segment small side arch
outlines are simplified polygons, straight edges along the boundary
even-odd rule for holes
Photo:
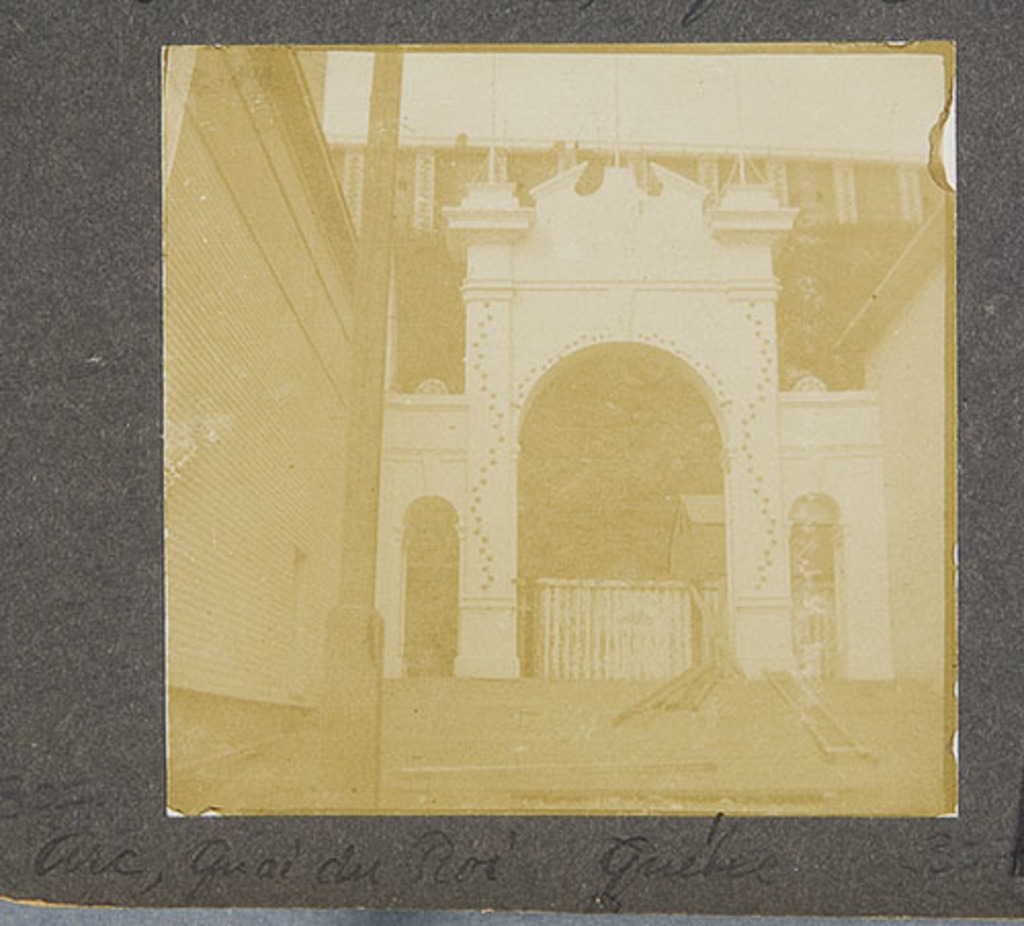
[[[424,496],[415,500],[407,507],[403,521],[403,586],[402,607],[403,645],[402,660],[405,674],[412,676],[447,676],[452,674],[457,647],[459,600],[460,546],[457,511],[449,501],[437,496]]]
[[[793,606],[793,640],[798,672],[805,677],[819,679],[833,677],[839,673],[842,657],[843,602],[845,598],[841,510],[835,499],[823,492],[803,494],[795,499],[790,508],[790,535],[789,539],[790,575]]]

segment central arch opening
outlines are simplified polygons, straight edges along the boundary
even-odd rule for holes
[[[536,387],[522,419],[518,473],[518,572],[521,590],[520,658],[529,675],[583,677],[664,677],[698,662],[709,630],[691,615],[691,590],[724,585],[726,564],[722,440],[716,417],[698,377],[682,360],[658,348],[636,344],[606,344],[585,349],[558,363]],[[624,657],[629,641],[652,648],[650,656]]]

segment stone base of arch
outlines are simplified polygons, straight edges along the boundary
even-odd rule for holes
[[[455,661],[455,675],[461,677],[500,679],[519,678],[520,666],[518,652],[515,598],[464,598],[460,607],[458,654]]]

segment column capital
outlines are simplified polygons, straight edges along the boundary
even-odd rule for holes
[[[511,302],[514,292],[511,280],[468,280],[463,285],[461,289],[464,304],[487,302],[486,303],[507,303]]]
[[[475,244],[485,244],[510,243],[523,234],[532,226],[534,210],[521,204],[515,194],[515,185],[506,181],[470,184],[466,195],[459,206],[445,208],[443,212],[449,246],[459,254],[464,253],[466,247]]]
[[[769,279],[732,279],[725,282],[724,289],[727,297],[731,302],[747,304],[766,304],[774,306],[777,302],[781,290],[781,286],[778,280],[773,277]]]
[[[771,185],[744,184],[730,186],[726,188],[717,207],[710,213],[710,227],[716,238],[724,244],[769,245],[780,235],[791,230],[799,210],[781,207]]]

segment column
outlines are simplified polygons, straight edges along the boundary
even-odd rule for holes
[[[324,791],[324,807],[371,810],[377,806],[379,785],[380,693],[382,670],[382,625],[374,606],[376,579],[379,486],[383,432],[387,309],[394,194],[403,65],[402,52],[375,51],[371,93],[369,147],[364,184],[364,208],[353,299],[359,310],[352,341],[351,372],[348,396],[353,408],[346,422],[342,535],[338,607],[329,615],[325,640],[319,718],[320,769]]]
[[[516,677],[520,673],[517,654],[515,574],[516,482],[509,450],[514,443],[509,432],[509,375],[508,362],[510,291],[482,287],[468,283],[465,293],[467,342],[466,390],[468,418],[467,475],[468,500],[466,566],[463,572],[459,648],[455,673],[478,677]]]
[[[519,204],[512,184],[497,182],[472,186],[461,206],[445,211],[450,242],[465,254],[466,272],[463,293],[466,317],[467,503],[465,556],[461,576],[459,640],[455,671],[460,677],[511,678],[519,676],[516,623],[516,483],[511,426],[510,315],[514,298],[512,282],[512,251],[515,240],[529,228],[533,213]]]
[[[726,292],[732,391],[727,423],[725,480],[731,636],[737,661],[747,676],[792,669],[793,661],[787,546],[782,494],[779,430],[776,315],[777,285],[772,267],[771,242],[792,227],[797,210],[781,208],[772,191],[764,186],[735,186],[726,189],[711,219],[715,237],[724,245],[720,270]]]
[[[792,665],[791,610],[779,440],[777,355],[774,301],[751,290],[731,292],[731,312],[737,320],[735,340],[745,345],[741,384],[734,397],[727,450],[726,477],[727,528],[729,536],[729,592],[733,622],[732,636],[737,660],[746,674],[756,676],[768,671],[788,670]]]

